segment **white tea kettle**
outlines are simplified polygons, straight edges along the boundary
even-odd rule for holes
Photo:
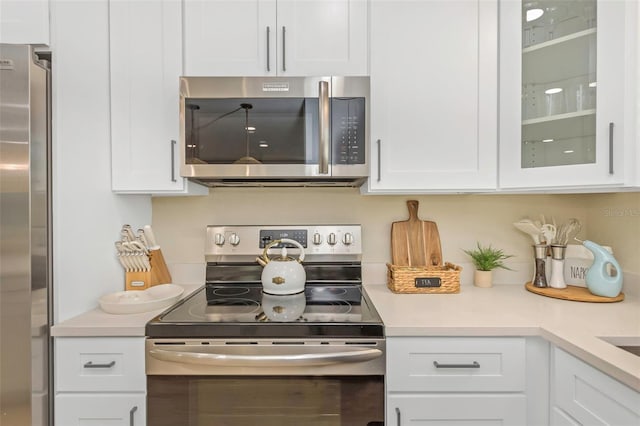
[[[264,292],[269,294],[278,295],[289,295],[299,293],[304,291],[306,279],[306,273],[301,263],[304,259],[304,249],[301,244],[293,239],[284,239],[274,240],[265,247],[262,256],[256,259],[263,267],[261,278]],[[280,243],[285,243],[295,245],[301,250],[298,259],[287,256],[287,251],[286,247],[281,247],[281,255],[270,259],[268,256],[268,249]]]

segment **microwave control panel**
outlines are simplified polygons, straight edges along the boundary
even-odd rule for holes
[[[331,105],[332,127],[332,163],[338,165],[365,164],[365,98],[332,98]]]

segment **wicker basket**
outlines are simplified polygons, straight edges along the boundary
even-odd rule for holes
[[[460,289],[460,275],[461,267],[450,263],[445,263],[445,266],[417,267],[392,265],[388,263],[387,285],[390,290],[395,293],[459,293]]]

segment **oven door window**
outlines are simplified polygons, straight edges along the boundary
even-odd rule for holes
[[[384,420],[384,387],[383,376],[301,376],[288,377],[250,376],[148,376],[148,399],[147,404],[148,426],[211,426],[215,425],[234,426],[365,426],[382,425]]]
[[[232,98],[230,99],[185,99],[185,156],[187,164],[318,164],[318,98]]]

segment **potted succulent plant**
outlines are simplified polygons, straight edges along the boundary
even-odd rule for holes
[[[474,285],[478,287],[492,287],[492,270],[498,268],[512,270],[504,264],[504,260],[513,257],[513,255],[508,255],[503,252],[503,250],[493,248],[491,245],[484,247],[478,242],[477,245],[477,249],[463,251],[470,256],[476,269],[474,276]]]

